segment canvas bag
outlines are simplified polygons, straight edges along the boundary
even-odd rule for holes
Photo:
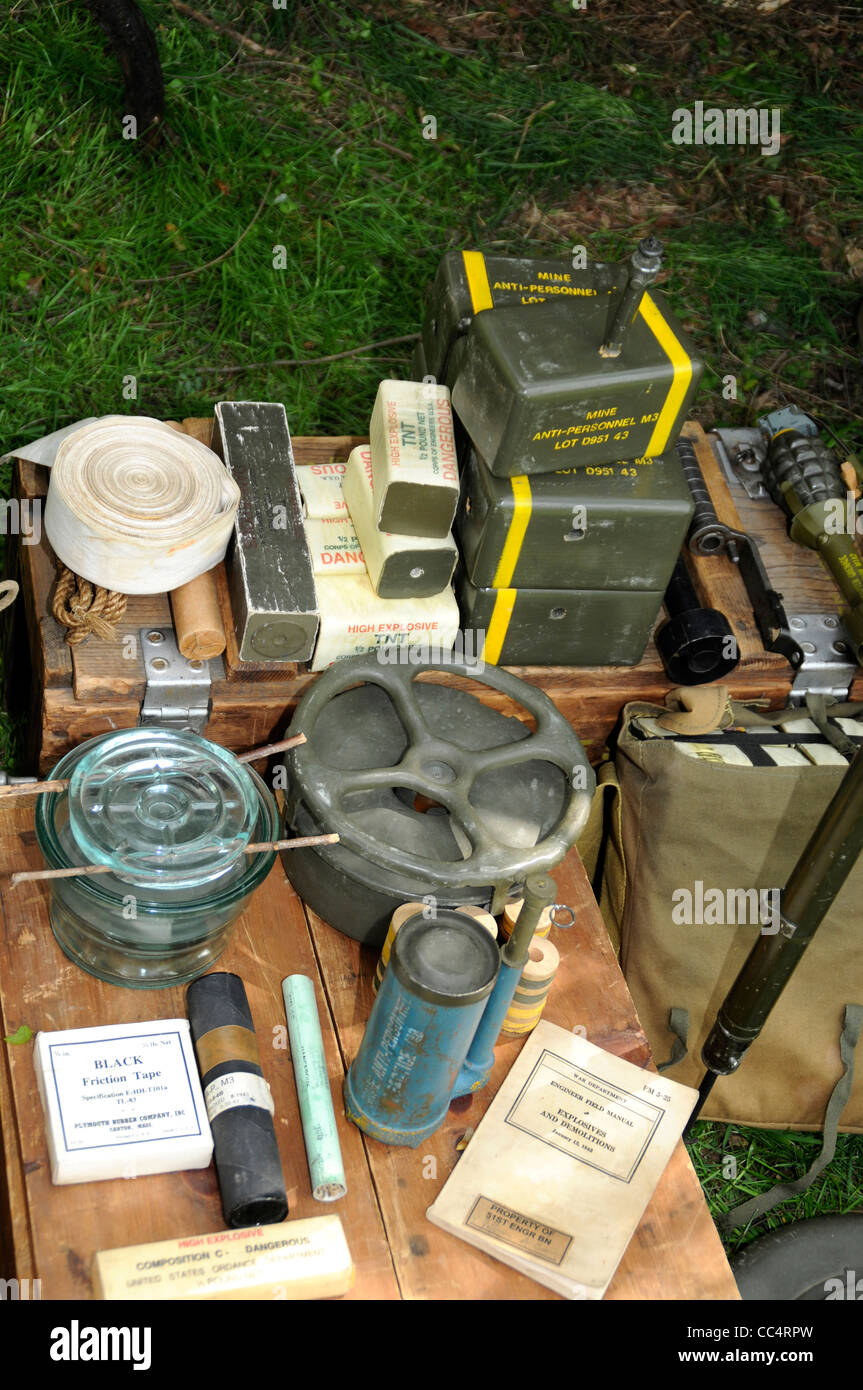
[[[760,924],[722,925],[674,922],[671,912],[685,908],[684,889],[697,908],[697,880],[706,888],[780,890],[839,783],[863,731],[856,706],[812,710],[821,723],[799,724],[812,715],[799,709],[769,715],[728,703],[725,687],[706,687],[696,692],[672,692],[671,705],[701,705],[674,713],[652,704],[627,705],[615,759],[599,767],[597,797],[581,849],[589,871],[596,871],[604,918],[620,949],[622,969],[655,1057],[675,1080],[696,1086],[704,1073],[699,1052],[724,997],[758,935]],[[863,1006],[863,859],[855,867],[755,1043],[734,1075],[716,1081],[703,1117],[768,1128],[823,1129],[834,1090],[844,1132],[863,1133],[863,1060],[845,1098],[841,1081],[853,1056],[863,1008],[846,1018],[846,1006]],[[737,766],[721,760],[729,744],[749,749]]]

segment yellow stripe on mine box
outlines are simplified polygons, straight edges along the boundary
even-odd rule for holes
[[[472,306],[474,314],[494,307],[483,254],[475,251],[463,251],[463,259]]]
[[[513,512],[497,569],[492,581],[493,588],[507,588],[512,582],[532,510],[532,496],[528,477],[524,475],[510,478],[514,502]]]
[[[491,665],[498,664],[516,600],[517,590],[510,588],[502,588],[498,590],[493,611],[484,642],[481,659]]]
[[[648,444],[644,451],[645,456],[661,454],[665,450],[674,424],[679,414],[692,378],[692,361],[649,295],[645,292],[638,309],[672,364],[673,374],[671,385]]]

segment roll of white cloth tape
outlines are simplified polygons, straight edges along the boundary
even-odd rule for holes
[[[124,594],[147,594],[171,591],[208,570],[224,558],[241,493],[216,454],[200,442],[153,418],[111,415],[87,424],[61,441],[52,469],[44,517],[44,530],[57,556],[68,568],[93,583]]]

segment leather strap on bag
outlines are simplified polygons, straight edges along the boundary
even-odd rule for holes
[[[667,711],[658,716],[657,722],[662,728],[681,735],[703,735],[715,732],[728,726],[732,721],[732,714],[729,698],[729,687],[725,685],[708,685],[697,687],[679,687],[667,693],[666,698]]]
[[[762,1216],[782,1202],[805,1192],[834,1158],[839,1120],[850,1095],[853,1080],[855,1050],[863,1028],[863,1005],[849,1004],[845,1006],[843,1028],[840,1040],[840,1055],[843,1066],[843,1072],[832,1093],[826,1107],[821,1151],[805,1174],[795,1180],[776,1184],[766,1192],[739,1205],[717,1219],[718,1228],[725,1233]]]
[[[684,1008],[674,1007],[670,1010],[668,1026],[675,1039],[670,1057],[664,1062],[657,1065],[657,1071],[661,1073],[679,1063],[687,1055],[690,1018],[689,1011]]]
[[[826,695],[809,692],[806,697],[806,708],[809,715],[823,737],[849,761],[854,757],[857,747],[853,740],[845,734],[835,722],[829,721],[833,708],[829,708]],[[835,706],[837,702],[830,700],[830,707]]]
[[[765,711],[757,708],[758,702],[747,702],[743,704],[733,704],[733,723],[743,729],[780,728],[789,723],[798,721],[805,716],[804,707],[798,706],[786,706],[779,710]],[[863,705],[859,702],[831,702],[827,711],[829,719],[847,718],[852,719],[859,718],[863,711]],[[813,700],[813,696],[809,694],[807,704]]]

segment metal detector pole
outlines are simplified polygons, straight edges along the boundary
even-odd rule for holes
[[[750,1046],[758,1037],[770,1013],[863,850],[863,750],[861,746],[793,870],[781,898],[780,924],[778,934],[759,937],[727,994],[702,1049],[702,1060],[707,1070],[700,1087],[698,1101],[687,1126],[686,1134],[698,1116],[717,1077],[736,1071]]]

